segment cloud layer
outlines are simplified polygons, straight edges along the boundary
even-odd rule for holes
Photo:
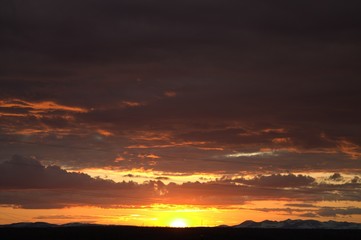
[[[81,173],[68,172],[56,166],[43,166],[37,160],[16,156],[0,165],[0,193],[1,205],[7,205],[25,208],[59,208],[79,206],[95,206],[108,208],[115,207],[122,207],[141,206],[153,204],[175,204],[217,206],[225,209],[229,205],[240,205],[257,200],[270,200],[287,199],[291,201],[311,201],[315,202],[323,200],[334,201],[360,201],[361,184],[352,182],[337,185],[324,183],[317,183],[311,176],[289,174],[285,175],[276,174],[265,176],[259,176],[249,179],[240,178],[234,179],[224,178],[203,183],[197,182],[189,182],[181,184],[170,183],[166,184],[159,180],[151,180],[140,184],[133,182],[116,182],[99,178],[93,178],[88,175]],[[358,214],[354,209],[320,208],[316,214],[323,216]],[[304,207],[298,204],[291,207]]]

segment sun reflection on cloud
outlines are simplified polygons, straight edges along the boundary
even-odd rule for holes
[[[275,153],[272,151],[261,151],[259,152],[242,152],[230,154],[227,154],[226,157],[234,158],[235,157],[244,157],[261,156],[268,155],[272,155]]]

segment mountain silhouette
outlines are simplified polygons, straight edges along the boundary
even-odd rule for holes
[[[269,228],[290,229],[361,229],[361,224],[357,223],[345,222],[340,222],[332,221],[322,222],[315,220],[298,220],[300,219],[294,220],[289,219],[282,221],[273,221],[267,220],[260,222],[256,222],[248,220],[240,224],[232,227],[237,228]]]
[[[251,220],[244,221],[244,222],[238,225],[232,226],[232,228],[262,228],[266,229],[270,228],[279,229],[361,229],[361,223],[346,222],[342,222],[332,221],[322,222],[315,220],[302,220],[298,219],[294,220],[288,219],[283,221],[277,221],[265,220],[260,222],[256,222]],[[118,226],[116,225],[105,225],[90,223],[73,222],[59,225],[45,222],[20,222],[4,225],[0,225],[0,227],[13,228],[38,228],[61,227],[81,227],[104,226]],[[223,225],[217,227],[228,227],[230,226],[224,225]]]

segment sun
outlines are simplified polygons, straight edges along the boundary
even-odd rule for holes
[[[177,219],[173,220],[170,224],[170,227],[183,228],[188,226],[185,220],[183,219]]]

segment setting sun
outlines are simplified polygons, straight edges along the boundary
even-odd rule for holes
[[[185,220],[183,219],[176,219],[172,221],[170,225],[170,227],[174,227],[181,228],[187,227],[187,224]]]

